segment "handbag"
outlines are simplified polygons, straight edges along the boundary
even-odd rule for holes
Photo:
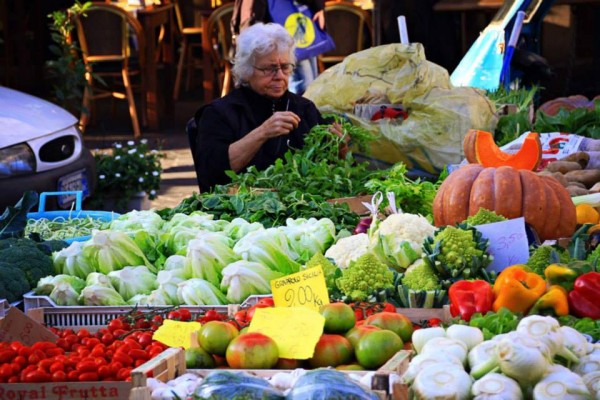
[[[331,36],[312,21],[313,15],[309,7],[292,0],[268,0],[269,11],[272,21],[285,27],[288,32],[294,39],[296,46],[295,52],[297,60],[304,60],[330,51],[335,49],[335,44]]]

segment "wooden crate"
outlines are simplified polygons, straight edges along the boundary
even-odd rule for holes
[[[0,384],[0,398],[26,400],[42,399],[49,400],[84,399],[128,400],[147,400],[151,399],[149,389],[146,385],[146,377],[150,375],[165,381],[172,379],[185,370],[184,350],[171,348],[145,363],[132,371],[132,382],[107,382],[103,381],[93,382],[62,382],[32,383]]]
[[[443,322],[449,321],[452,317],[449,310],[449,306],[445,305],[443,308],[397,308],[397,312],[407,317],[414,323],[420,323],[421,321],[428,320],[432,318],[439,318]]]
[[[370,203],[372,199],[372,195],[362,195],[364,196],[347,197],[343,198],[339,198],[327,200],[330,203],[339,204],[343,204],[343,203],[347,204],[351,211],[359,215],[367,215],[371,212],[362,204],[363,202]]]

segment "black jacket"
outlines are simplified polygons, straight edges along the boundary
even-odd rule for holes
[[[289,134],[270,139],[258,151],[248,166],[256,166],[260,171],[273,164],[276,159],[283,156],[289,147],[300,148],[304,145],[304,136],[314,125],[325,123],[313,102],[288,91],[281,99],[274,101],[258,94],[249,88],[241,87],[234,90],[226,96],[216,100],[198,110],[195,116],[196,128],[195,137],[190,140],[200,191],[209,191],[214,185],[227,183],[231,181],[224,172],[231,169],[228,152],[230,145],[240,139],[259,126],[271,116],[274,111],[291,111],[297,114],[300,120],[299,126]]]

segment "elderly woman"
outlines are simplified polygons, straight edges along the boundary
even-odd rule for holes
[[[236,88],[229,94],[201,108],[196,114],[197,132],[196,142],[193,150],[197,176],[201,191],[210,190],[214,185],[229,183],[226,170],[241,171],[250,166],[255,166],[260,170],[267,168],[284,155],[288,147],[299,148],[303,146],[305,134],[314,126],[324,122],[315,105],[309,100],[288,91],[288,82],[295,65],[294,42],[284,27],[271,23],[266,24],[258,23],[244,30],[237,39],[236,55],[232,71]],[[334,130],[339,136],[339,130],[337,126]]]

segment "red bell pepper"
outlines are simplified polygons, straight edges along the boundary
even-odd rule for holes
[[[600,295],[600,272],[588,272],[578,277],[575,281],[573,290],[568,294],[569,308],[571,314],[581,318],[588,317],[594,319],[600,319],[600,302],[598,299]]]
[[[460,316],[462,320],[469,321],[474,313],[479,313],[484,314],[492,310],[494,299],[494,294],[491,286],[488,282],[481,280],[463,280],[453,283],[449,289],[450,311],[453,317]]]

